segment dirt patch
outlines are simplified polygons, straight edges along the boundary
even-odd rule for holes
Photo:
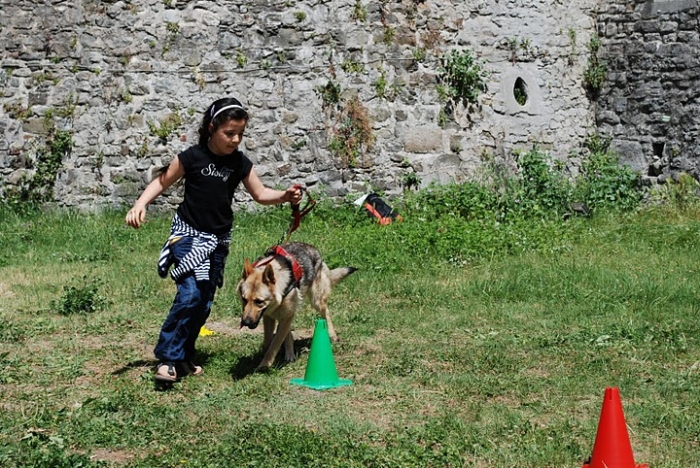
[[[11,298],[15,297],[15,295],[8,284],[1,282],[0,283],[0,298]]]
[[[246,334],[257,335],[263,334],[263,326],[261,325],[252,330],[245,327],[241,328],[224,322],[211,321],[206,323],[205,328],[209,330],[215,334],[219,334],[227,336]],[[298,340],[311,339],[313,335],[313,329],[307,328],[305,329],[293,329],[294,340]]]
[[[205,328],[215,333],[228,336],[232,335],[249,334],[262,334],[264,328],[261,326],[253,330],[248,329],[247,327],[241,328],[237,325],[234,326],[230,324],[223,322],[209,321],[205,324]]]
[[[96,449],[91,456],[91,460],[100,461],[105,461],[111,463],[109,464],[123,465],[129,462],[135,458],[134,454],[125,451],[117,450],[100,449]]]

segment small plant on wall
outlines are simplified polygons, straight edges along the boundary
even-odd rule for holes
[[[590,40],[588,45],[589,53],[588,64],[583,77],[584,81],[584,85],[589,94],[590,97],[595,98],[597,97],[602,87],[606,77],[607,72],[607,68],[605,64],[599,60],[598,55],[601,43],[599,38],[597,35],[593,35]]]
[[[342,90],[340,84],[330,79],[324,86],[318,86],[315,91],[322,101],[322,105],[324,109],[334,106],[341,102],[341,98]]]
[[[362,156],[363,152],[371,148],[375,138],[372,131],[372,123],[369,117],[368,112],[357,96],[354,96],[345,103],[336,118],[337,125],[333,130],[333,134],[329,143],[329,150],[340,159],[343,167],[352,168],[358,167],[362,162]]]
[[[161,143],[163,144],[167,143],[168,139],[174,134],[177,129],[182,123],[182,119],[178,113],[171,113],[160,120],[158,125],[154,122],[147,122],[152,135],[158,137]]]
[[[35,154],[32,159],[33,172],[29,172],[24,175],[16,186],[12,187],[5,192],[5,198],[11,207],[18,209],[27,206],[36,206],[46,202],[53,201],[53,190],[57,176],[63,164],[63,160],[72,150],[73,145],[72,134],[69,130],[61,130],[56,127],[54,118],[56,114],[72,119],[72,109],[63,109],[59,112],[49,109],[44,116],[44,125],[47,130],[45,137],[35,149]]]
[[[366,7],[362,4],[360,0],[356,0],[353,11],[352,15],[353,19],[359,22],[365,22],[367,18],[367,11]]]
[[[468,112],[478,109],[478,99],[480,94],[486,90],[486,82],[487,72],[483,69],[483,65],[478,62],[470,50],[453,50],[441,59],[441,66],[439,70],[437,91],[439,99],[444,105],[438,116],[438,125],[444,128],[450,118],[454,116],[456,105],[461,103]]]
[[[479,95],[486,90],[486,81],[487,73],[469,50],[452,50],[450,53],[442,58],[442,65],[439,71],[442,84],[446,96],[456,102],[461,101],[467,108],[477,104]]]

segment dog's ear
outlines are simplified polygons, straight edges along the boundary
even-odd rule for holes
[[[244,263],[244,268],[242,274],[242,278],[245,279],[254,271],[254,268],[251,263],[250,263],[248,258],[245,258]]]
[[[263,273],[263,280],[264,284],[270,285],[274,285],[276,281],[274,270],[272,266],[273,265],[268,264],[265,269]]]

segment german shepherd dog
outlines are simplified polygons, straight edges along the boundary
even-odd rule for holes
[[[264,370],[272,366],[284,341],[285,362],[291,362],[295,360],[292,331],[292,320],[302,306],[304,297],[308,300],[316,311],[326,320],[330,338],[337,342],[337,336],[329,315],[327,302],[333,287],[355,271],[355,267],[340,267],[331,270],[322,259],[320,252],[314,247],[305,243],[293,242],[270,248],[262,257],[252,264],[246,257],[241,279],[237,287],[237,292],[241,300],[243,309],[240,327],[255,329],[262,319],[264,328],[263,349],[265,355],[255,371]]]

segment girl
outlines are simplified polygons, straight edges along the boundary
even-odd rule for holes
[[[147,206],[174,183],[184,177],[185,183],[184,198],[178,207],[171,226],[170,236],[162,249],[158,267],[159,274],[165,278],[171,265],[170,275],[176,282],[177,292],[169,313],[162,326],[154,352],[158,362],[155,372],[155,381],[174,382],[187,375],[200,375],[203,368],[194,364],[195,342],[209,315],[216,288],[222,285],[225,259],[228,253],[233,220],[232,201],[234,192],[241,181],[254,200],[263,205],[287,203],[298,204],[302,196],[300,189],[295,187],[280,191],[265,187],[257,175],[251,161],[239,149],[249,117],[247,111],[236,98],[223,98],[212,103],[204,113],[199,131],[199,142],[181,153],[152,180],[127,214],[125,220],[130,227],[139,228],[145,219]]]

